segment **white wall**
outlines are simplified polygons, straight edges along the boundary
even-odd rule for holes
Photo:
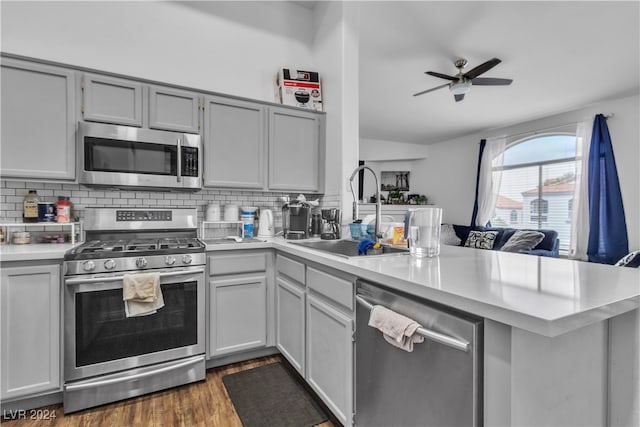
[[[414,181],[414,170],[422,164],[417,159],[423,159],[427,157],[429,152],[429,146],[417,144],[394,141],[361,138],[359,141],[359,160],[365,161],[365,164],[375,171],[380,180],[380,171],[410,171],[410,192],[405,192],[405,196],[410,193],[425,194],[427,187],[423,181]],[[374,180],[370,173],[365,172],[364,179],[364,192],[363,197],[365,201],[368,201],[370,196],[375,195],[375,189]],[[354,180],[354,189],[357,197],[357,180]],[[386,199],[387,195],[386,190],[383,194]]]
[[[406,199],[407,194],[425,194],[427,187],[424,182],[416,181],[414,171],[420,166],[421,162],[414,160],[398,160],[394,161],[365,161],[365,165],[370,167],[376,174],[380,180],[382,171],[409,171],[409,191],[403,191]],[[369,172],[365,172],[364,177],[364,191],[363,196],[366,203],[372,195],[375,195],[375,180]],[[357,197],[357,177],[354,181],[354,189]],[[386,198],[389,191],[383,191],[381,194]]]
[[[370,161],[408,160],[425,158],[428,156],[429,146],[418,144],[384,140],[361,138],[359,142],[359,160]]]
[[[311,50],[313,35],[313,10],[288,2],[234,2],[228,1],[194,2],[101,1],[81,2],[76,1],[8,2],[2,1],[1,6],[1,50],[6,52],[123,74],[270,102],[274,101],[274,80],[278,68],[287,66],[299,69],[317,69]]]
[[[58,2],[43,1],[39,2],[1,2],[1,50],[5,52],[117,73],[270,102],[275,102],[275,76],[279,68],[288,67],[318,71],[323,84],[323,102],[327,125],[327,167],[325,183],[326,199],[331,206],[340,206],[344,193],[343,177],[357,165],[358,115],[358,10],[356,4],[337,2],[320,2],[314,10],[289,2],[277,1],[142,2],[138,1]]]
[[[357,165],[357,142],[359,133],[358,120],[358,32],[359,19],[357,6],[351,3],[335,2],[322,2],[315,5],[314,16],[315,36],[313,46],[314,56],[323,80],[330,81],[330,85],[323,85],[323,102],[325,106],[327,124],[326,129],[327,135],[325,192],[324,204],[343,208],[343,225],[351,222],[351,203],[348,192],[344,192],[344,179]]]
[[[432,202],[443,208],[444,221],[460,224],[470,224],[473,205],[477,168],[478,146],[480,139],[504,135],[510,135],[537,130],[593,118],[594,114],[615,114],[607,121],[613,144],[625,210],[630,250],[640,249],[640,159],[639,98],[637,94],[632,96],[609,100],[577,110],[537,120],[443,142],[429,146],[429,157],[421,162],[412,175],[412,182],[421,181],[427,186],[425,192]]]

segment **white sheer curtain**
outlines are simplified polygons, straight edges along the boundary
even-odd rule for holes
[[[475,226],[484,226],[493,218],[498,194],[500,187],[502,175],[501,167],[503,165],[504,151],[506,147],[506,137],[487,140],[481,161],[478,189],[478,209]]]
[[[593,121],[592,119],[588,119],[577,124],[576,135],[576,172],[575,187],[573,199],[571,238],[568,257],[572,259],[588,261],[587,250],[589,235],[589,218],[588,195],[588,163]]]

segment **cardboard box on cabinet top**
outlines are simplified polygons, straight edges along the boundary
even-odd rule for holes
[[[279,102],[284,105],[290,105],[317,111],[323,111],[322,105],[321,86],[318,72],[283,68],[278,71],[276,80]]]

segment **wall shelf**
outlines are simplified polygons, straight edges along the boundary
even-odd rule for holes
[[[11,240],[9,230],[12,228],[24,228],[24,229],[41,227],[45,228],[62,228],[60,229],[70,228],[71,239],[70,243],[75,244],[76,242],[76,234],[80,236],[80,241],[82,241],[82,222],[70,222],[66,223],[50,222],[23,223],[21,222],[11,222],[9,223],[0,223],[0,227],[5,228],[7,231],[5,235],[5,241],[10,244]]]

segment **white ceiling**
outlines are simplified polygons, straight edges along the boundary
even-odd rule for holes
[[[491,2],[369,1],[360,3],[360,138],[430,144],[492,128],[505,126],[575,109],[609,98],[638,92],[640,85],[640,22],[639,2],[572,2]],[[503,62],[482,76],[514,79],[512,86],[473,87],[462,102],[456,103],[447,87],[415,98],[414,93],[448,82],[423,73],[428,70],[451,75],[457,73],[452,61],[459,57],[468,59],[467,71],[490,58],[499,57]]]

